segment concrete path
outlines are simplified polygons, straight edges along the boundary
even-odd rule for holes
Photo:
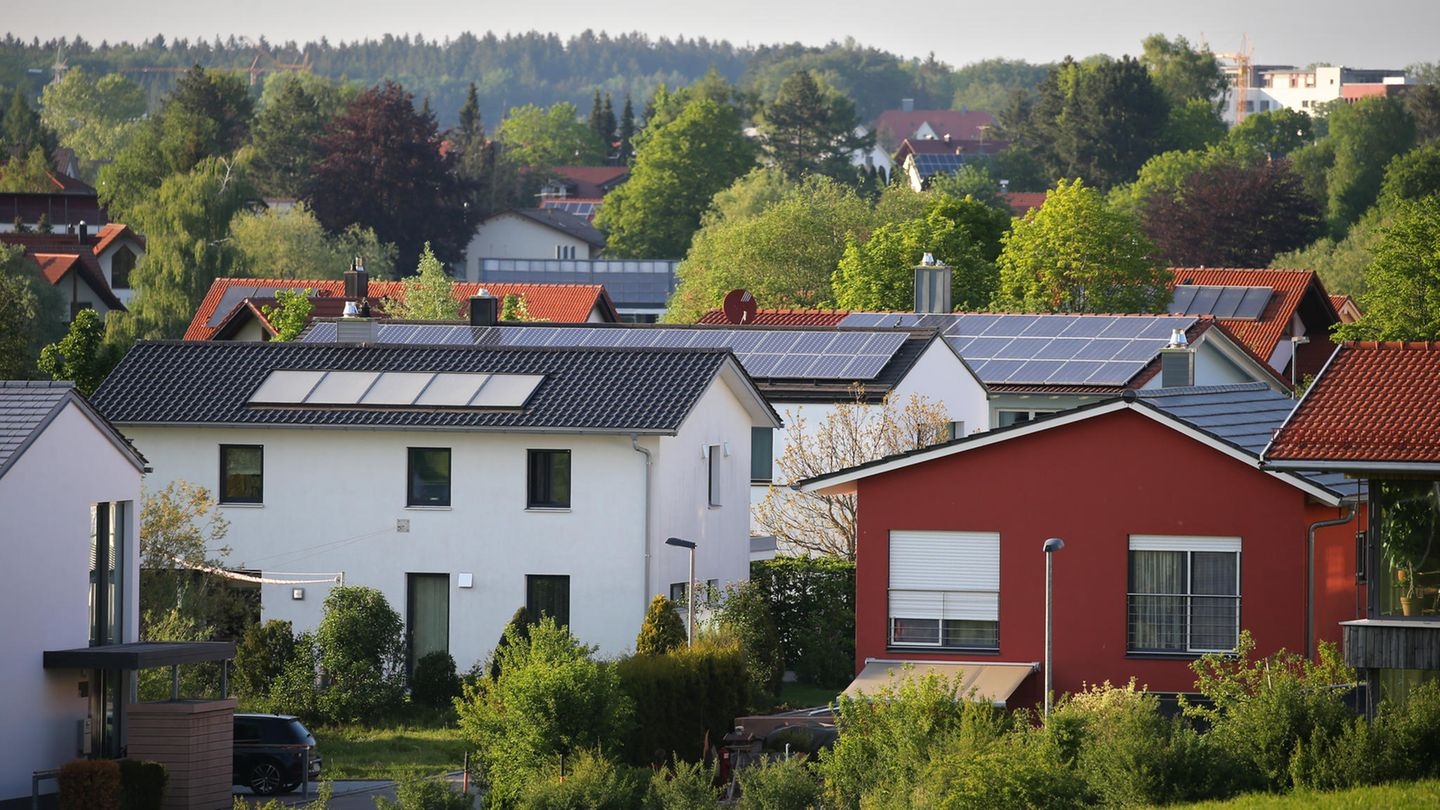
[[[332,782],[333,790],[331,801],[326,805],[327,810],[374,810],[376,797],[383,797],[392,801],[396,798],[395,783],[387,780],[343,780]],[[277,799],[286,807],[304,807],[315,799],[317,787],[312,784],[308,798],[301,795],[298,788],[295,793],[266,798],[255,796],[246,788],[235,788],[235,796],[244,798],[251,807],[262,805],[273,799]],[[462,771],[447,773],[447,778],[458,790],[463,776]]]

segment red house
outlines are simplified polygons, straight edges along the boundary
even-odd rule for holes
[[[1355,483],[1338,474],[1308,475],[1262,471],[1257,457],[1294,402],[1259,383],[1221,388],[1168,389],[1124,396],[804,481],[803,491],[858,496],[856,673],[880,669],[899,661],[962,663],[966,678],[1044,661],[1045,539],[1060,536],[1066,547],[1053,555],[1053,683],[1055,693],[1076,692],[1088,683],[1124,683],[1132,677],[1158,694],[1194,691],[1191,662],[1203,653],[1231,650],[1242,628],[1251,631],[1262,654],[1278,649],[1305,650],[1314,640],[1339,641],[1341,621],[1356,618],[1354,536],[1365,523]],[[1014,692],[984,696],[1016,707],[1039,703],[1044,678],[1020,667],[1018,678],[992,678]],[[1314,563],[1306,561],[1314,531]]]

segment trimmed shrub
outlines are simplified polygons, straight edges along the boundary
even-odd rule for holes
[[[624,740],[628,761],[635,765],[649,764],[654,753],[662,763],[673,754],[690,761],[700,760],[707,740],[712,750],[731,729],[735,718],[744,713],[748,695],[745,657],[737,642],[719,643],[705,641],[692,648],[682,647],[665,655],[634,655],[613,664],[621,687],[635,707],[636,723]]]
[[[249,626],[237,646],[232,671],[238,695],[245,697],[264,697],[268,695],[273,684],[278,681],[296,650],[295,639],[292,622],[272,619],[259,624]]]
[[[318,710],[325,719],[336,723],[374,721],[394,713],[403,700],[403,621],[378,589],[361,586],[341,586],[332,590],[324,603],[324,613],[315,636],[320,662],[327,682],[318,699]]]
[[[460,693],[460,680],[453,657],[446,651],[438,650],[422,656],[416,663],[411,681],[411,698],[418,704],[434,708],[449,708]]]
[[[676,757],[667,768],[659,769],[652,774],[645,804],[647,810],[715,810],[722,790],[715,785],[717,774],[714,766],[700,763],[688,763]]]
[[[793,670],[800,681],[828,686],[848,683],[853,676],[855,656],[855,564],[837,557],[813,556],[777,556],[772,560],[751,562],[751,580],[768,606],[778,636],[782,656],[787,668]]]
[[[120,765],[114,760],[95,759],[91,760],[73,760],[62,766],[58,774],[59,804],[61,810],[119,810],[122,787]]]
[[[168,781],[168,774],[164,766],[159,762],[130,759],[120,759],[119,764],[121,784],[120,806],[121,810],[159,810],[163,802],[164,790]]]
[[[686,627],[681,621],[674,602],[662,595],[656,595],[651,602],[636,640],[636,655],[661,655],[686,645],[687,639]]]
[[[739,770],[737,776],[740,786],[740,798],[736,806],[738,810],[805,810],[818,807],[821,794],[820,783],[807,767],[802,757],[793,757],[789,759],[776,759]]]
[[[991,739],[953,736],[932,752],[928,763],[914,787],[905,794],[903,786],[886,786],[878,795],[882,798],[866,806],[942,808],[946,810],[1033,807],[1061,810],[1090,806],[1083,779],[1060,759],[1058,748],[1040,732],[1026,728],[1015,730]]]
[[[736,582],[726,587],[709,607],[717,622],[722,633],[738,640],[744,653],[751,706],[769,705],[772,697],[778,693],[783,679],[785,667],[778,634],[765,596],[753,582]]]
[[[589,749],[580,751],[568,762],[562,779],[558,764],[541,778],[534,779],[525,786],[515,806],[524,810],[629,810],[641,806],[645,782],[635,769],[611,760]]]

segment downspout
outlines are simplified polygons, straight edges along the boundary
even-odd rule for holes
[[[645,455],[644,498],[644,528],[642,544],[643,569],[644,573],[642,583],[642,616],[649,606],[649,584],[651,560],[651,556],[649,540],[651,532],[651,477],[652,455],[648,449],[641,447],[638,443],[638,435],[631,432],[630,437],[633,450]]]
[[[1307,658],[1313,659],[1315,652],[1314,632],[1315,618],[1315,555],[1316,533],[1318,529],[1346,524],[1353,520],[1357,513],[1358,504],[1353,503],[1349,506],[1347,514],[1341,518],[1314,522],[1307,529],[1307,598],[1306,631]]]

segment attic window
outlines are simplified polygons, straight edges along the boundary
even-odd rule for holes
[[[523,407],[543,379],[541,375],[492,374],[457,372],[397,372],[318,370],[277,370],[271,372],[249,398],[248,404],[254,406],[310,406],[398,408],[450,408],[513,409]]]

